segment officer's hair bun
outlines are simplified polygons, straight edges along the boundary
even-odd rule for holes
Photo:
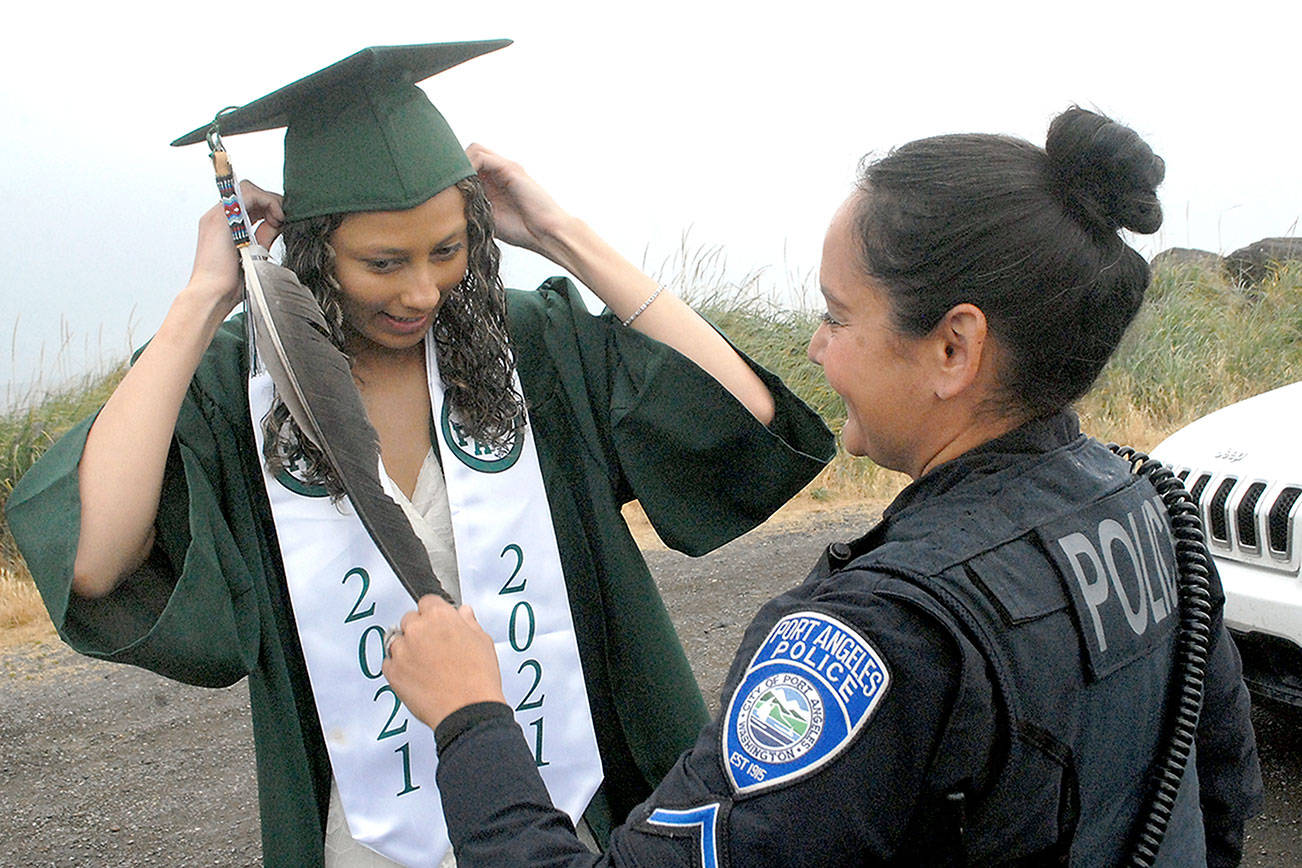
[[[1067,210],[1092,230],[1113,232],[1122,228],[1145,234],[1155,233],[1162,223],[1162,212],[1155,190],[1164,178],[1165,164],[1133,130],[1097,113],[1072,107],[1056,117],[1050,126],[1045,147],[1056,190]]]

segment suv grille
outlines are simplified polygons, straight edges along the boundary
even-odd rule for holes
[[[1256,528],[1255,513],[1257,504],[1266,488],[1266,484],[1262,482],[1255,482],[1250,485],[1235,512],[1235,524],[1238,534],[1240,543],[1246,548],[1255,550],[1259,548],[1258,536]]]
[[[1290,518],[1302,488],[1295,486],[1289,486],[1282,491],[1269,512],[1269,539],[1271,551],[1282,553],[1287,551],[1290,534],[1289,529],[1292,524]]]
[[[1216,488],[1209,507],[1209,527],[1212,537],[1217,540],[1225,543],[1229,543],[1229,518],[1224,507],[1237,481],[1234,477],[1226,477]]]
[[[1209,548],[1218,556],[1273,569],[1297,573],[1302,565],[1302,485],[1272,483],[1267,481],[1213,473],[1179,466],[1171,468],[1186,484],[1191,495],[1198,504],[1208,535]]]

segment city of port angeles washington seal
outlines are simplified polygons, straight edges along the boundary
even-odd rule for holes
[[[856,630],[829,614],[804,610],[781,618],[774,626],[750,662],[729,703],[721,732],[723,767],[735,795],[742,796],[788,784],[816,771],[846,748],[869,719],[890,685],[890,675],[884,660]]]

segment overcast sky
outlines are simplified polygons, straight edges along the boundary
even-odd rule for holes
[[[599,229],[628,256],[656,267],[675,253],[685,232],[693,248],[721,247],[734,277],[761,268],[774,294],[817,269],[822,233],[833,210],[849,191],[858,158],[925,135],[958,131],[1007,132],[1041,144],[1050,118],[1072,102],[1104,111],[1136,128],[1167,161],[1166,226],[1141,246],[1149,255],[1172,245],[1229,251],[1262,237],[1294,234],[1302,203],[1295,43],[1302,17],[1295,4],[1248,2],[1207,6],[1189,2],[983,3],[682,2],[628,3],[403,2],[235,4],[125,3],[25,3],[7,11],[0,63],[0,188],[5,206],[1,251],[0,401],[40,374],[47,381],[75,372],[100,352],[115,357],[150,335],[188,274],[197,217],[216,199],[205,147],[169,149],[169,140],[206,122],[222,106],[244,103],[368,45],[508,37],[516,44],[428,80],[425,87],[464,142],[480,141],[522,162],[565,205]],[[281,134],[267,132],[226,140],[239,174],[279,190]],[[527,286],[551,272],[546,265],[519,255],[508,260],[508,285]],[[55,365],[64,333],[71,344]]]

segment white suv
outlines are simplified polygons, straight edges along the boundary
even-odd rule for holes
[[[1226,593],[1225,620],[1243,656],[1245,680],[1256,694],[1302,708],[1302,433],[1302,381],[1229,406],[1205,416],[1173,434],[1153,451],[1153,456],[1175,470],[1198,503],[1210,550],[1218,568]]]

